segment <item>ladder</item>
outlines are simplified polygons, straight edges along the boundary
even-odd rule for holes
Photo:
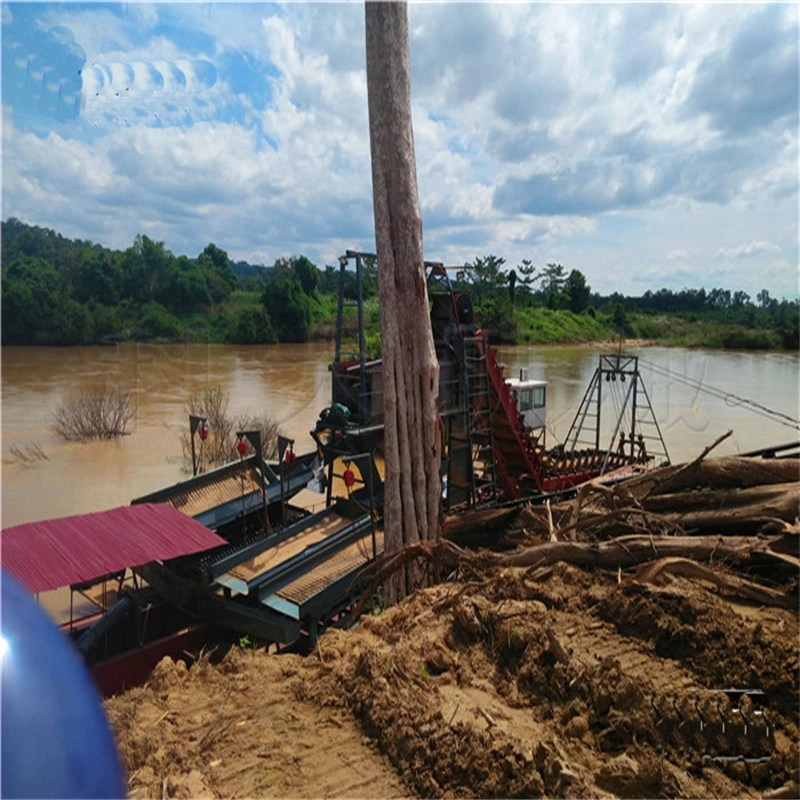
[[[467,423],[466,430],[469,450],[471,458],[471,477],[470,506],[477,507],[493,504],[497,496],[498,463],[496,457],[492,421],[491,392],[484,338],[478,337],[463,337],[464,388],[467,412]]]

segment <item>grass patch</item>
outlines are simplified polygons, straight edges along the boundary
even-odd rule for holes
[[[614,331],[607,318],[599,317],[594,318],[588,314],[577,315],[568,310],[555,310],[546,308],[516,309],[517,338],[519,342],[532,343],[576,343],[614,338]]]
[[[742,325],[718,322],[693,315],[641,315],[630,315],[631,326],[637,337],[651,340],[663,345],[693,348],[703,347],[721,349],[762,350],[779,349],[781,345],[780,335],[777,331],[746,327]]]

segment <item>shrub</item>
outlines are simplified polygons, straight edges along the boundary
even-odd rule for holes
[[[208,429],[208,436],[206,440],[196,440],[195,445],[199,473],[206,468],[220,466],[237,459],[236,442],[236,432],[243,430],[260,430],[264,458],[273,458],[277,453],[278,424],[267,414],[257,415],[251,414],[231,415],[229,411],[230,393],[217,386],[210,386],[192,394],[185,408],[186,414],[205,418]],[[185,470],[192,470],[192,447],[190,433],[187,427],[180,436]],[[253,453],[250,448],[248,454]]]
[[[722,333],[722,344],[725,349],[746,349],[757,350],[761,349],[765,350],[775,347],[775,343],[776,335],[771,331],[754,330],[738,327],[732,327]]]
[[[3,459],[4,463],[18,463],[27,466],[40,461],[50,460],[38,442],[28,442],[23,445],[11,444],[10,451],[12,458],[8,459]]]
[[[311,308],[312,302],[297,282],[288,279],[280,278],[271,282],[265,289],[262,295],[262,301],[280,342],[305,342],[309,340],[311,327]]]
[[[255,303],[237,307],[229,311],[224,318],[224,324],[226,328],[224,339],[225,343],[246,344],[271,344],[277,342],[277,337],[270,318],[265,309],[260,303]]]
[[[143,307],[139,322],[139,326],[143,335],[147,338],[167,340],[176,340],[182,338],[183,328],[179,320],[175,317],[162,305],[156,302],[152,302]]]
[[[127,426],[135,414],[132,393],[107,384],[100,387],[90,387],[68,397],[61,404],[54,412],[52,426],[54,431],[65,439],[75,441],[85,441],[97,438],[106,439],[127,434]]]

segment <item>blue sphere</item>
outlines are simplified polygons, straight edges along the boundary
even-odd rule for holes
[[[83,662],[66,638],[20,585],[8,573],[2,572],[0,660],[2,675],[2,721],[0,791],[3,797],[112,798],[126,796],[126,783],[114,739],[97,690]]]

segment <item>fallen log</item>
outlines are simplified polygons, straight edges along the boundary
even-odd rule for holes
[[[671,556],[690,558],[697,561],[711,561],[731,563],[745,561],[752,552],[767,552],[772,540],[754,537],[686,536],[670,536],[658,537],[642,535],[631,535],[595,543],[557,541],[541,544],[508,554],[481,553],[474,556],[483,568],[494,566],[509,567],[534,567],[563,562],[581,566],[592,566],[612,569],[629,567],[650,560]]]
[[[652,483],[648,484],[648,489],[644,495],[645,497],[651,493],[658,490],[665,483],[670,484],[678,479],[682,475],[688,471],[693,469],[700,465],[708,454],[722,442],[733,434],[733,430],[728,430],[727,432],[716,439],[712,444],[708,446],[693,460],[684,464],[678,465],[673,472],[663,473]]]
[[[785,509],[787,514],[786,521],[791,522],[797,517],[800,510],[800,480],[788,483],[772,484],[739,489],[688,491],[652,496],[641,501],[642,507],[649,512],[666,513],[697,512],[706,510],[730,512],[736,509],[754,508],[760,516],[772,516],[783,519],[781,511]]]
[[[796,598],[785,593],[744,579],[728,573],[721,573],[695,561],[684,558],[671,557],[644,564],[636,572],[632,579],[641,583],[655,583],[660,575],[668,574],[699,579],[712,583],[723,590],[745,599],[757,602],[763,605],[790,608],[796,607]]]
[[[672,536],[630,535],[596,543],[561,541],[550,541],[511,553],[475,552],[463,549],[448,540],[416,543],[375,563],[364,574],[370,584],[350,614],[348,624],[352,624],[361,612],[367,600],[388,577],[411,562],[426,563],[439,572],[456,570],[469,573],[483,580],[487,570],[504,567],[536,569],[546,569],[560,562],[577,566],[619,570],[663,559],[671,559],[750,568],[755,561],[786,574],[796,574],[800,560],[781,552],[786,546],[784,541],[789,533],[771,537]],[[749,581],[725,577],[709,578],[709,573],[698,569],[694,576],[710,580],[754,601],[791,608],[797,606],[796,581],[793,590],[784,593],[767,589]],[[682,567],[688,575],[692,567]]]
[[[655,496],[644,499],[642,504],[646,511],[658,514],[664,522],[679,526],[685,530],[705,531],[710,530],[737,534],[758,533],[767,524],[779,521],[791,523],[800,516],[800,482],[795,482],[733,490],[688,492]]]
[[[465,514],[448,516],[444,519],[442,536],[462,546],[470,546],[474,547],[491,546],[501,538],[501,534],[511,527],[521,512],[521,506],[511,508],[493,508],[473,510]]]
[[[625,482],[624,486],[638,498],[667,494],[698,487],[714,489],[742,489],[758,486],[792,482],[800,480],[800,459],[795,458],[779,459],[760,459],[737,457],[723,457],[698,462],[669,466],[654,470]]]

